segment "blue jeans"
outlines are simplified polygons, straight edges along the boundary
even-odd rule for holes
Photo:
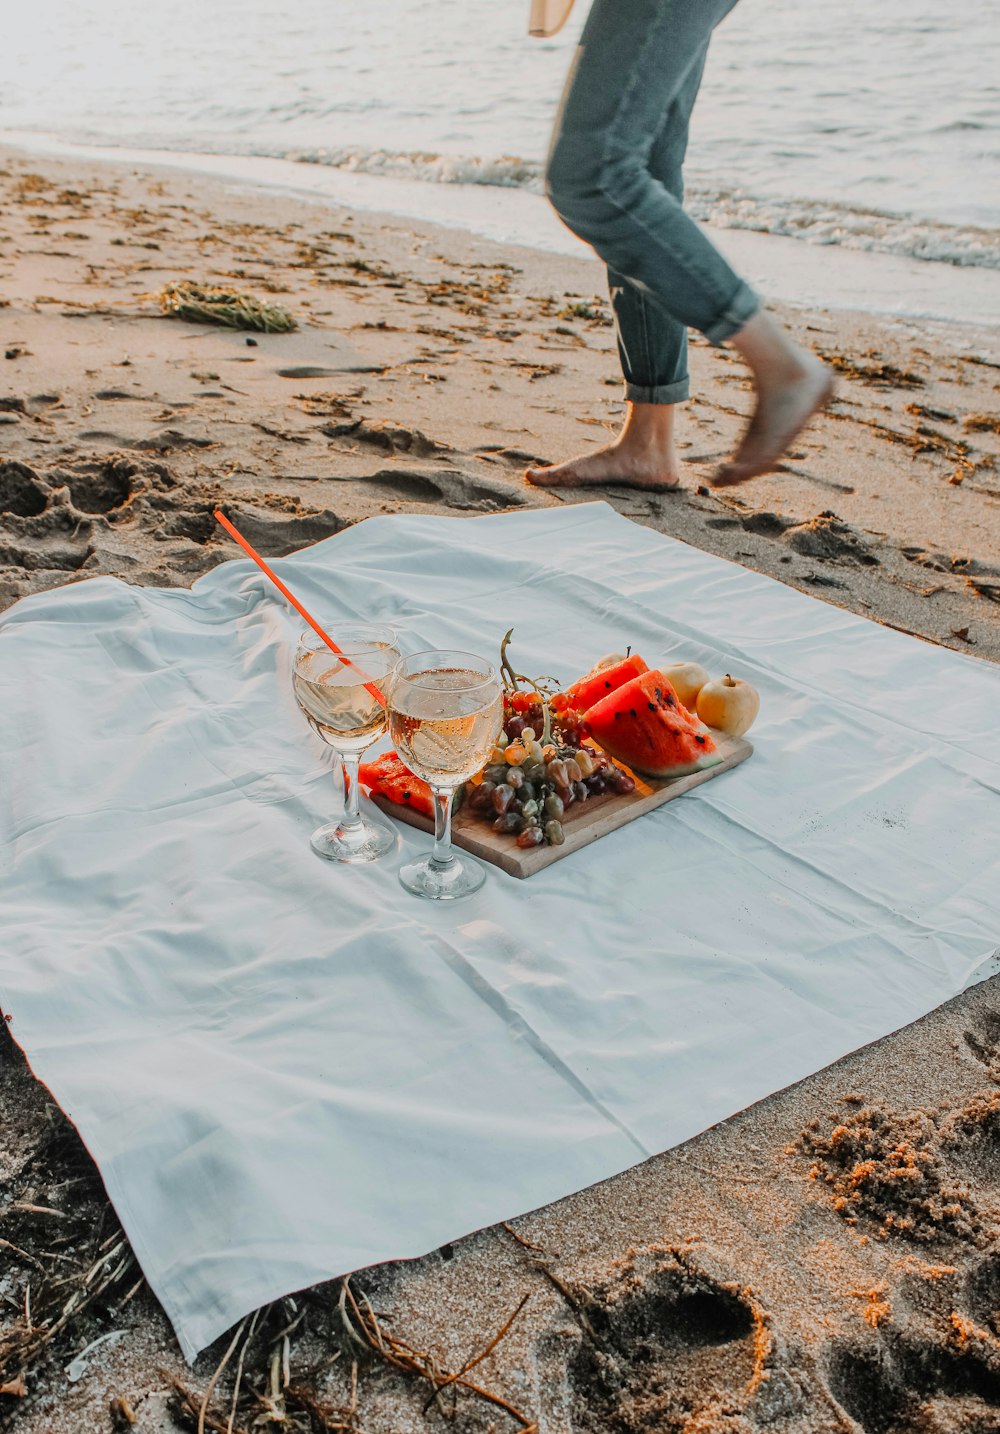
[[[736,273],[683,208],[682,166],[687,146],[690,115],[701,80],[711,33],[737,0],[594,0],[566,85],[546,168],[546,191],[562,221],[605,261],[628,400],[671,405],[688,397],[687,328],[698,328],[713,344],[722,344],[760,308],[760,299]]]

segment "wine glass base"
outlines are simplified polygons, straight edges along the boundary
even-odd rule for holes
[[[350,864],[358,864],[373,861],[393,850],[397,841],[397,834],[384,823],[366,818],[361,821],[360,825],[346,826],[338,822],[322,826],[311,835],[310,844],[315,853],[326,860]]]
[[[404,888],[413,894],[425,899],[447,901],[459,899],[477,892],[483,885],[486,879],[486,869],[477,861],[466,857],[458,858],[457,853],[445,867],[436,866],[430,856],[406,864],[400,869],[399,878]]]

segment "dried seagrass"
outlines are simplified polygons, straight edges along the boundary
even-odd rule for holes
[[[281,305],[263,303],[252,295],[215,287],[205,287],[186,280],[166,286],[157,296],[164,314],[193,322],[216,324],[230,328],[279,333],[290,332],[298,327],[290,311]]]

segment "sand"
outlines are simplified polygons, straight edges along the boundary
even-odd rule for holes
[[[608,1183],[404,1265],[382,1267],[278,1303],[246,1327],[207,1404],[204,1427],[227,1429],[235,1374],[242,1367],[233,1429],[481,1430],[608,1431],[998,1431],[1000,1423],[1000,983],[995,977],[915,1025]],[[0,603],[98,573],[156,585],[185,585],[235,552],[209,515],[220,501],[266,554],[282,555],[380,511],[483,512],[577,500],[526,486],[526,463],[559,460],[605,438],[623,412],[612,329],[598,265],[480,241],[464,233],[226,187],[173,170],[42,160],[0,150]],[[592,491],[632,518],[867,616],[983,658],[1000,659],[1000,340],[992,330],[788,308],[783,320],[840,371],[837,401],[800,439],[783,470],[736,490],[710,490],[708,476],[733,445],[751,399],[743,371],[729,353],[692,344],[693,399],[680,413],[683,488],[660,496],[609,486]],[[229,1342],[223,1340],[187,1371],[160,1310],[139,1276],[87,1155],[5,1034],[0,1055],[0,1427],[38,1434],[114,1429],[197,1429],[200,1401]],[[241,288],[294,313],[294,333],[249,335],[165,318],[155,295],[181,278]],[[485,1349],[519,1310],[492,1352],[434,1391]],[[107,1336],[80,1365],[65,1371],[90,1341]],[[52,1339],[42,1329],[76,1298]]]

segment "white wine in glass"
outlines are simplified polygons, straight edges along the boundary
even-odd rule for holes
[[[330,860],[351,863],[369,862],[393,848],[396,839],[393,830],[380,820],[362,816],[359,803],[358,770],[360,754],[386,730],[386,708],[377,693],[384,695],[388,677],[400,657],[392,628],[368,624],[341,624],[328,631],[342,652],[338,656],[311,629],[301,634],[295,660],[293,684],[295,698],[313,730],[340,755],[344,786],[344,813],[340,820],[320,827],[312,836],[311,845],[318,854]]]
[[[456,854],[451,843],[451,811],[454,788],[480,770],[497,740],[502,724],[502,689],[494,666],[471,654],[454,651],[423,652],[401,660],[394,671],[389,694],[389,732],[397,752],[408,767],[431,785],[435,811],[435,844],[431,855],[403,866],[400,873],[401,884],[416,895],[435,900],[453,900],[479,890],[485,879],[485,870],[477,861]]]

